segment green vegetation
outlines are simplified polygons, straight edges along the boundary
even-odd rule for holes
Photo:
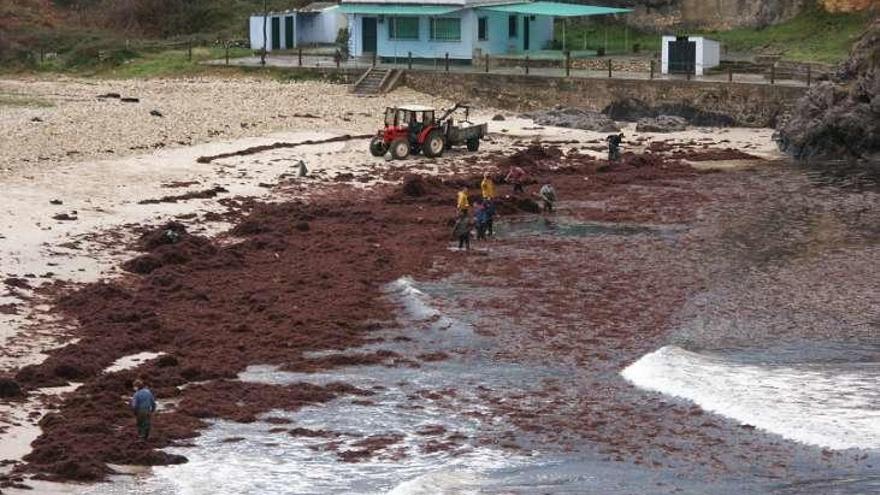
[[[816,9],[810,9],[787,22],[761,29],[738,29],[725,32],[708,32],[706,36],[719,40],[733,53],[756,52],[781,55],[783,59],[794,61],[832,63],[836,63],[846,59],[853,44],[866,28],[870,18],[869,14],[849,13],[830,14]]]
[[[15,71],[56,72],[85,77],[108,78],[119,79],[136,78],[187,77],[214,75],[222,75],[228,77],[242,76],[266,78],[282,82],[295,82],[311,80],[319,80],[334,83],[351,82],[345,80],[346,75],[333,72],[301,71],[270,67],[254,67],[215,65],[209,65],[202,63],[209,60],[222,60],[225,56],[225,49],[221,47],[193,47],[191,60],[187,48],[178,48],[141,53],[120,63],[89,64],[75,67],[70,67],[52,60],[23,69],[19,68]],[[237,48],[230,48],[229,59],[252,55],[250,48]],[[27,102],[0,94],[0,105],[7,104],[23,105]],[[34,101],[27,104],[35,105],[39,103]]]
[[[642,53],[660,52],[660,35],[638,30],[619,22],[606,22],[586,21],[581,23],[571,22],[563,29],[564,21],[558,20],[555,27],[555,37],[557,41],[551,48],[562,49],[563,32],[565,36],[565,48],[574,51],[591,51],[600,54],[616,55],[635,52]]]
[[[181,48],[147,53],[119,64],[115,64],[103,67],[93,73],[94,75],[118,78],[135,78],[181,76],[192,76],[210,72],[213,68],[201,63],[208,60],[224,59],[225,55],[224,47],[193,47],[191,60],[187,48]],[[229,53],[230,58],[252,55],[251,49],[241,48],[230,48]]]
[[[853,44],[865,29],[870,19],[870,13],[828,13],[814,8],[805,11],[787,22],[764,28],[742,28],[726,31],[696,31],[687,33],[702,35],[718,40],[729,53],[744,54],[766,54],[779,55],[785,60],[809,62],[836,63],[846,59]],[[581,24],[570,23],[565,30],[568,48],[574,50],[604,50],[610,55],[638,52],[660,53],[660,34],[636,30],[619,23],[588,22]],[[562,40],[562,24],[560,20],[556,27],[556,40]]]

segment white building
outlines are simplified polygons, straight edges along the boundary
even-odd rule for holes
[[[705,71],[720,64],[720,44],[716,41],[701,37],[677,36],[663,36],[661,44],[662,52],[662,65],[661,70],[662,74],[690,74],[698,76],[704,75]]]
[[[524,54],[548,49],[554,35],[554,17],[579,17],[626,13],[630,10],[579,4],[521,0],[431,0],[418,2],[410,0],[343,0],[339,9],[349,17],[348,25],[350,30],[349,50],[352,56],[358,57],[375,55],[385,59],[412,57],[416,59],[443,59],[447,55],[454,60],[468,60],[479,59],[486,54]]]
[[[347,17],[341,13],[337,4],[328,2],[315,2],[301,9],[269,13],[264,21],[264,14],[255,14],[250,17],[250,45],[253,50],[262,50],[265,38],[268,51],[291,49],[304,45],[331,44],[335,42],[339,30],[347,27]],[[263,30],[264,24],[266,30],[264,38]]]

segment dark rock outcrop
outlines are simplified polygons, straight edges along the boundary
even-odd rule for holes
[[[609,117],[597,112],[571,107],[556,107],[551,109],[527,113],[522,116],[533,119],[535,124],[603,132],[615,132],[619,130],[619,126]]]
[[[823,82],[813,88],[797,103],[790,116],[779,126],[777,139],[781,149],[798,159],[840,159],[880,161],[880,18],[872,25],[855,46],[849,60],[840,66],[830,81]]]
[[[692,125],[726,127],[746,124],[727,114],[709,111],[684,103],[661,103],[653,105],[643,100],[635,98],[625,98],[616,101],[604,108],[602,112],[617,121],[637,122],[647,118],[657,118],[662,115],[680,117]]]
[[[677,116],[661,115],[655,118],[647,118],[639,119],[636,129],[639,132],[665,133],[668,132],[679,132],[687,129],[688,123],[686,119]]]

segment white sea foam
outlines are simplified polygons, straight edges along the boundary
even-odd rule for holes
[[[638,387],[693,401],[704,409],[795,441],[837,450],[852,448],[880,449],[880,391],[877,386],[880,375],[880,363],[837,364],[769,365],[742,364],[725,357],[695,353],[673,346],[666,346],[641,358],[622,372],[623,377]]]
[[[424,320],[439,316],[440,312],[429,304],[429,296],[415,286],[414,282],[411,277],[406,276],[398,279],[388,284],[387,291],[397,297],[396,298],[403,306],[407,316],[417,320]]]

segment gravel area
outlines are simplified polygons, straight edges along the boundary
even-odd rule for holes
[[[265,135],[270,132],[295,128],[313,128],[324,131],[369,132],[377,128],[386,105],[393,101],[445,106],[449,103],[406,89],[401,89],[386,97],[364,97],[351,94],[347,86],[313,82],[282,82],[250,78],[232,79],[211,78],[142,80],[30,79],[0,79],[0,135],[6,136],[0,143],[0,173],[67,162],[139,154],[162,148],[185,146],[213,141]],[[125,102],[125,98],[137,98],[136,102]],[[120,96],[100,97],[109,93]]]

